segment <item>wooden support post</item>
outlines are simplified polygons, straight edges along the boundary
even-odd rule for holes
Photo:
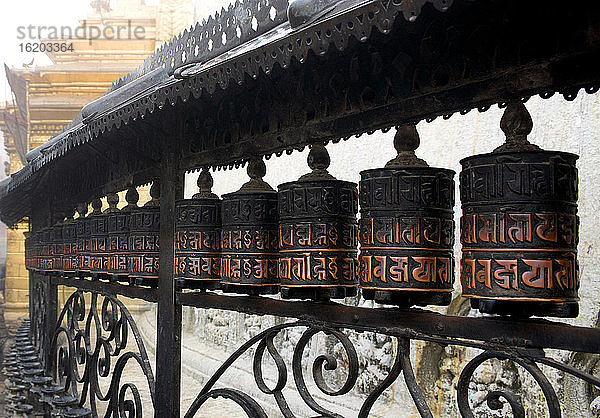
[[[183,197],[183,177],[179,171],[175,151],[172,143],[170,149],[166,145],[168,141],[164,141],[165,146],[162,153],[160,187],[160,249],[158,295],[158,304],[156,358],[156,387],[155,418],[180,417],[180,383],[181,361],[181,306],[176,303],[174,281],[173,277],[174,253],[175,202]]]

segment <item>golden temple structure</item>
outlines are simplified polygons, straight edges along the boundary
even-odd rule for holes
[[[52,62],[52,65],[21,68],[5,67],[6,76],[13,95],[13,101],[0,106],[0,125],[9,159],[5,169],[7,176],[21,169],[26,162],[27,152],[42,144],[58,133],[76,116],[83,106],[101,96],[116,80],[134,69],[161,44],[168,40],[192,22],[194,13],[191,0],[162,0],[155,5],[148,5],[146,0],[116,0],[111,9],[111,1],[95,0],[90,3],[91,12],[79,22],[79,27],[97,27],[102,35],[97,37],[65,39],[60,41],[72,45],[72,50],[45,52]],[[5,290],[5,314],[7,321],[26,315],[28,307],[28,274],[24,264],[24,234],[28,229],[27,222],[10,227],[7,233],[6,275]]]

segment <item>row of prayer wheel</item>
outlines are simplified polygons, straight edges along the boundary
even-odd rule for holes
[[[248,165],[249,180],[237,192],[225,194],[221,200],[211,192],[212,178],[207,170],[202,170],[198,179],[199,192],[191,198],[177,202],[174,276],[180,288],[219,289],[225,292],[257,295],[281,293],[282,298],[324,300],[355,296],[359,287],[365,299],[401,306],[449,305],[454,291],[454,171],[430,166],[414,154],[420,142],[414,125],[399,126],[394,141],[398,155],[382,168],[362,171],[360,185],[336,179],[327,171],[330,161],[324,145],[313,144],[307,160],[312,171],[293,182],[281,184],[277,192],[263,180],[266,170],[263,159],[253,158]],[[461,160],[460,195],[462,204],[460,277],[462,292],[480,312],[512,315],[573,317],[578,315],[578,275],[577,252],[578,235],[576,154],[541,150],[526,140],[533,126],[529,113],[521,102],[508,103],[500,124],[507,141],[493,152]],[[86,217],[86,204],[78,217],[33,234],[26,239],[26,264],[29,269],[68,275],[89,275],[152,285],[158,277],[159,210],[156,184],[151,190],[152,200],[142,208],[137,206],[138,195],[134,188],[127,190],[127,206],[118,211],[116,194],[108,196],[109,209],[100,213],[100,200],[93,204],[94,211]],[[356,219],[360,202],[360,220]]]
[[[152,198],[144,207],[137,207],[139,196],[135,188],[128,189],[126,196],[128,204],[122,209],[116,208],[120,198],[115,193],[107,195],[108,209],[101,211],[102,203],[99,198],[92,201],[92,211],[87,217],[88,206],[84,204],[77,208],[79,217],[74,219],[69,217],[64,221],[31,234],[25,239],[25,265],[30,270],[68,276],[91,276],[95,278],[109,278],[117,281],[126,280],[134,284],[154,286],[158,278],[159,256],[159,207],[158,203],[159,183],[155,182],[150,191]]]

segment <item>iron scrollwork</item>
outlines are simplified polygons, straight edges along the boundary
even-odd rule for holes
[[[238,404],[249,417],[267,417],[266,412],[254,397],[236,388],[215,388],[216,384],[226,371],[241,357],[255,346],[253,357],[253,374],[256,385],[261,392],[274,398],[279,409],[284,417],[296,417],[283,392],[288,382],[288,366],[273,340],[285,330],[295,327],[305,328],[295,345],[291,362],[292,372],[295,388],[305,405],[322,417],[341,417],[341,415],[321,405],[311,393],[305,379],[305,370],[302,364],[309,341],[320,332],[332,337],[342,346],[346,357],[346,376],[338,389],[331,388],[324,375],[324,371],[335,371],[339,365],[339,358],[331,354],[320,354],[312,361],[312,377],[315,385],[322,394],[333,396],[345,395],[352,390],[360,373],[357,351],[344,329],[302,321],[277,325],[258,334],[239,347],[219,368],[204,386],[186,413],[184,418],[191,418],[201,411],[203,405],[209,398],[226,398]],[[539,365],[548,366],[600,388],[600,379],[590,374],[547,357],[543,350],[510,348],[494,344],[458,339],[413,334],[409,335],[389,335],[394,341],[397,348],[393,363],[387,375],[364,400],[358,414],[359,418],[368,417],[375,403],[402,373],[406,386],[421,417],[434,417],[425,396],[414,374],[410,356],[410,346],[412,340],[424,340],[444,345],[455,345],[482,351],[466,363],[459,374],[456,397],[460,414],[467,418],[477,416],[471,404],[469,383],[477,369],[489,359],[508,360],[520,366],[532,376],[541,389],[550,418],[561,417],[561,405],[556,392]],[[484,400],[490,410],[502,410],[505,401],[516,418],[525,417],[525,407],[520,395],[508,389],[489,389]],[[267,385],[262,363],[266,352],[275,365],[277,375],[273,380],[275,384]]]
[[[116,297],[91,293],[87,299],[83,291],[78,290],[68,298],[59,316],[51,348],[54,362],[52,371],[56,380],[70,393],[79,399],[79,404],[90,408],[95,416],[114,417],[142,417],[143,406],[150,404],[142,398],[142,394],[135,382],[122,382],[125,367],[130,363],[136,364],[144,375],[153,407],[155,398],[155,381],[151,365],[143,342],[136,324],[127,308]],[[111,379],[107,389],[102,387],[102,378]],[[130,334],[135,338],[131,342]]]
[[[560,401],[557,394],[549,380],[537,364],[543,364],[578,379],[582,380],[590,385],[600,388],[600,378],[545,356],[544,350],[514,350],[506,349],[502,350],[492,349],[487,349],[467,363],[460,376],[457,387],[457,396],[458,406],[462,416],[468,418],[476,416],[473,412],[468,400],[468,384],[476,369],[489,359],[506,359],[520,365],[530,374],[537,383],[542,391],[547,407],[549,418],[557,418],[562,416]],[[490,409],[502,409],[500,398],[505,399],[510,406],[514,417],[518,418],[525,417],[525,408],[520,396],[507,390],[492,390],[487,394],[486,399],[487,404]]]
[[[46,347],[46,340],[47,310],[46,297],[45,299],[47,284],[36,275],[33,275],[32,286],[31,322],[32,341],[34,346],[42,349]]]
[[[316,334],[323,333],[335,339],[342,346],[346,359],[346,375],[340,387],[334,389],[328,382],[323,372],[337,370],[340,362],[337,357],[331,354],[320,354],[313,360],[311,369],[313,381],[321,393],[333,397],[348,394],[354,387],[360,372],[357,351],[347,334],[341,330],[324,325],[316,325],[301,321],[274,326],[260,333],[246,342],[228,358],[205,385],[185,414],[186,418],[193,417],[208,399],[221,397],[233,400],[251,417],[263,417],[267,416],[263,408],[251,396],[233,388],[214,388],[215,384],[231,365],[252,347],[257,345],[253,356],[253,375],[258,388],[265,394],[273,396],[282,414],[286,417],[295,417],[283,393],[288,377],[288,368],[283,357],[276,347],[274,340],[283,330],[295,327],[304,327],[305,329],[295,345],[291,362],[294,385],[303,402],[320,416],[329,417],[343,417],[320,404],[310,392],[306,379],[302,361],[305,356],[307,345]],[[412,397],[423,416],[432,416],[426,404],[424,396],[416,382],[409,356],[410,340],[399,337],[392,337],[397,339],[398,352],[389,374],[365,400],[360,410],[359,417],[367,417],[374,403],[402,372]],[[276,364],[277,376],[274,386],[270,387],[266,384],[262,364],[265,351]]]
[[[331,389],[324,379],[323,370],[335,370],[338,366],[338,361],[334,356],[327,354],[318,356],[314,361],[312,367],[314,381],[321,392],[333,396],[345,395],[354,385],[358,376],[358,358],[355,348],[346,335],[339,330],[323,326],[311,326],[301,321],[293,323],[288,323],[274,326],[260,333],[246,342],[228,358],[205,385],[185,415],[186,418],[194,416],[209,398],[225,397],[235,402],[251,417],[267,417],[265,411],[254,399],[240,391],[232,388],[212,389],[219,379],[231,365],[252,347],[257,344],[253,359],[253,372],[256,384],[262,392],[274,397],[281,412],[287,417],[294,416],[282,391],[287,384],[288,370],[286,363],[274,343],[274,339],[281,331],[293,327],[307,327],[294,348],[292,366],[294,381],[299,394],[308,407],[323,416],[340,416],[322,407],[310,393],[307,387],[302,366],[302,360],[307,344],[315,334],[322,332],[333,337],[342,344],[348,358],[348,370],[346,380],[340,389]],[[268,387],[263,376],[262,361],[266,350],[276,365],[278,376],[274,387]]]

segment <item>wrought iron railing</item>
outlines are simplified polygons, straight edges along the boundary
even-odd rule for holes
[[[375,402],[402,374],[404,383],[420,415],[426,417],[433,415],[413,370],[410,345],[415,341],[425,341],[446,346],[458,346],[472,350],[474,356],[463,365],[457,381],[456,398],[459,411],[465,417],[477,416],[470,402],[469,385],[476,370],[488,359],[510,360],[528,372],[542,391],[548,416],[562,417],[561,398],[540,366],[546,366],[600,388],[600,378],[546,355],[546,349],[570,349],[583,352],[599,353],[597,329],[571,326],[543,320],[512,320],[500,318],[455,317],[415,309],[367,308],[331,303],[282,301],[263,297],[228,296],[193,292],[178,293],[178,305],[235,310],[249,314],[270,314],[298,318],[263,330],[239,346],[204,384],[184,416],[203,416],[202,406],[209,398],[225,398],[237,403],[249,417],[265,417],[268,413],[247,388],[221,386],[220,379],[235,363],[245,356],[251,355],[253,375],[257,389],[271,399],[285,417],[297,416],[303,412],[291,407],[286,397],[290,390],[297,392],[307,408],[320,416],[341,416],[334,407],[316,399],[315,392],[332,397],[343,397],[353,389],[361,372],[355,344],[349,336],[348,331],[373,332],[390,337],[395,348],[394,359],[389,371],[364,398],[357,416],[368,417]],[[102,290],[103,282],[89,282],[87,287],[98,287],[94,290],[76,290],[67,298],[53,329],[54,336],[50,348],[52,360],[51,375],[84,405],[100,416],[143,416],[156,409],[155,391],[165,391],[174,396],[172,388],[157,388],[153,368],[139,331],[130,313],[117,297]],[[525,395],[535,392],[533,387],[519,392],[498,388],[489,391],[485,397],[489,409],[502,409],[506,401],[515,417],[525,417],[528,399]],[[329,336],[344,349],[339,351],[319,353],[309,365],[305,365],[307,344],[319,333]],[[291,341],[293,352],[291,359],[285,359],[273,341],[284,331],[292,328],[300,329],[300,337]],[[143,378],[133,382],[128,380],[133,374],[123,374],[127,362],[136,363]],[[43,310],[37,308],[32,319],[37,329],[44,325]],[[332,385],[326,374],[341,370],[344,378]],[[267,357],[276,367],[264,369],[263,363]],[[36,285],[32,294],[39,300],[41,287]],[[107,377],[111,383],[103,390],[100,380]],[[35,341],[42,342],[41,334]]]

